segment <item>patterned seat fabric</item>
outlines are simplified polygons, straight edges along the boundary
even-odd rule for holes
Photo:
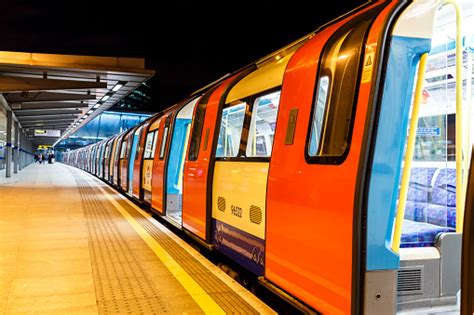
[[[414,167],[411,171],[409,188],[408,193],[407,200],[421,202],[428,202],[430,198],[430,194],[432,190],[432,180],[437,168],[430,168]]]
[[[432,200],[431,202],[435,204],[448,206],[452,207],[456,207],[456,174],[455,169],[448,168],[446,169],[441,169],[437,177],[436,177],[432,193]]]
[[[436,238],[437,234],[444,232],[454,232],[456,223],[456,173],[454,168],[445,168],[441,169],[436,173],[437,168],[430,168],[414,167],[411,172],[409,188],[405,210],[405,217],[402,236],[402,243],[401,247],[412,247],[433,246]]]
[[[412,247],[420,247],[435,246],[436,238],[439,233],[448,232],[454,232],[454,229],[449,227],[443,227],[435,225],[428,223],[421,222],[417,222],[410,220],[404,220],[403,232],[401,240],[401,248]]]
[[[440,226],[445,227],[450,227],[455,228],[456,222],[456,208],[454,207],[445,206],[433,204],[428,204],[425,209],[426,221],[422,221],[429,223]]]

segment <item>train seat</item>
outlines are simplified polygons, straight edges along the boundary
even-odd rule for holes
[[[449,227],[445,227],[433,224],[424,222],[419,222],[405,219],[404,221],[403,232],[401,242],[401,248],[414,247],[423,247],[434,246],[436,241],[436,237],[441,233],[450,232],[455,232],[454,228]]]
[[[401,247],[414,247],[433,246],[437,235],[443,232],[455,232],[456,216],[455,192],[456,188],[455,177],[455,168],[418,167],[414,167],[411,172],[409,188],[405,210],[405,218],[402,236]]]

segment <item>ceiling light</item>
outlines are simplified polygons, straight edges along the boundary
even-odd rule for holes
[[[97,102],[99,103],[96,103],[93,107],[93,109],[96,109],[100,107],[101,105],[101,103]]]
[[[124,85],[123,83],[119,82],[113,87],[112,91],[116,92],[117,91],[123,87]]]
[[[107,95],[107,94],[103,96],[102,100],[103,102],[107,101],[110,97],[110,95]]]
[[[87,114],[91,114],[93,111],[93,109],[92,109],[88,111]]]

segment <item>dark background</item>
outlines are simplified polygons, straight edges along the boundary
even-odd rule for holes
[[[221,1],[217,2],[185,0],[167,2],[158,0],[146,2],[132,0],[127,2],[113,1],[18,1],[12,0],[2,4],[0,8],[0,50],[51,53],[133,57],[146,57],[146,67],[156,71],[155,77],[148,82],[149,88],[145,88],[152,98],[145,109],[149,111],[157,111],[167,107],[184,98],[190,93],[222,76],[264,56],[316,29],[321,25],[358,6],[365,1],[342,1],[292,0],[283,2],[270,0],[254,1]]]

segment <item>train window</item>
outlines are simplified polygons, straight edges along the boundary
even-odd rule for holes
[[[349,149],[353,118],[357,93],[358,77],[360,70],[363,47],[370,20],[366,19],[354,23],[348,24],[330,38],[323,51],[315,94],[310,131],[308,138],[306,151],[309,162],[328,163],[342,163]]]
[[[194,119],[192,125],[192,132],[189,150],[188,157],[188,161],[196,161],[198,156],[201,139],[204,123],[207,103],[207,99],[206,101],[201,100],[196,107],[196,111]]]
[[[142,127],[141,127],[136,131],[134,136],[138,138],[136,139],[132,140],[136,142],[135,146],[136,152],[135,156],[135,160],[137,160],[139,159],[140,149],[141,151],[140,144],[140,140],[142,131]]]
[[[109,144],[106,145],[105,154],[104,158],[107,159],[109,158]]]
[[[247,157],[270,157],[272,152],[273,138],[275,131],[276,122],[280,97],[281,91],[277,91],[257,98],[254,103],[253,107],[249,133],[248,143],[246,151]]]
[[[151,154],[150,158],[154,158],[156,149],[156,145],[157,145],[159,129],[158,129],[154,131],[153,142]]]
[[[122,143],[120,155],[120,159],[124,159],[126,154],[127,144],[126,140],[125,142],[124,140]]]
[[[144,157],[145,159],[150,158],[152,158],[152,154],[154,150],[154,139],[156,132],[157,131],[154,131],[147,134],[145,145]]]
[[[322,128],[325,109],[327,104],[327,96],[329,84],[329,76],[322,76],[320,79],[316,102],[312,124],[311,129],[309,151],[309,155],[314,156],[317,154],[321,137]]]
[[[119,160],[119,150],[121,147],[121,145],[119,143],[120,139],[118,139],[116,143],[114,157],[113,159],[114,163],[118,160]]]
[[[164,130],[162,141],[161,147],[160,150],[160,159],[163,159],[164,157],[164,156],[166,145],[168,133],[168,127],[165,127]]]
[[[216,152],[216,157],[237,157],[239,151],[244,120],[248,107],[247,103],[243,102],[237,102],[239,103],[223,109]]]

